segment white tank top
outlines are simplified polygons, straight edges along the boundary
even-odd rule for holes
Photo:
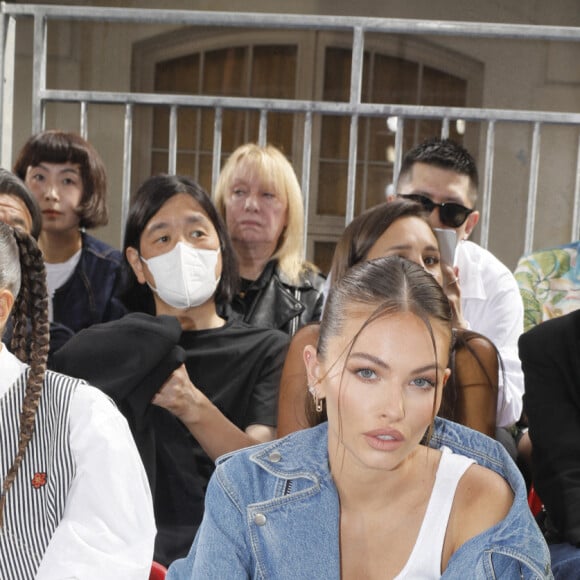
[[[441,447],[442,453],[429,503],[414,547],[408,560],[401,572],[396,576],[395,580],[411,579],[416,580],[436,579],[441,577],[441,562],[446,531],[456,489],[461,477],[474,461],[464,456],[455,454],[448,447]]]

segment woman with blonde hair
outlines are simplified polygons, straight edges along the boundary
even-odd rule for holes
[[[239,261],[241,289],[232,302],[233,314],[256,326],[281,329],[291,335],[306,323],[319,320],[322,313],[324,277],[315,266],[305,261],[303,248],[304,212],[301,188],[293,168],[281,151],[272,145],[260,146],[250,142],[237,148],[228,159],[221,172],[214,193],[214,201],[219,212],[225,220]]]

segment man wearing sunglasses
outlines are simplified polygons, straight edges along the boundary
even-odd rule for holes
[[[505,384],[500,386],[500,396],[498,400],[497,427],[511,427],[521,416],[524,386],[520,360],[518,356],[517,341],[523,330],[523,305],[516,281],[510,270],[489,252],[468,239],[479,219],[479,212],[474,209],[478,186],[478,171],[473,157],[461,146],[451,140],[435,138],[427,141],[408,152],[403,159],[396,190],[398,194],[414,199],[423,205],[429,213],[429,221],[434,228],[455,229],[457,240],[455,259],[461,291],[461,304],[463,316],[471,328],[492,340],[500,352],[505,369]]]

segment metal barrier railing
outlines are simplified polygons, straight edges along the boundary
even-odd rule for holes
[[[304,115],[304,143],[302,163],[302,186],[307,208],[310,200],[312,118],[313,114],[346,115],[351,118],[348,161],[346,223],[353,219],[354,211],[358,124],[361,117],[397,117],[394,172],[395,180],[401,164],[405,119],[436,119],[441,121],[441,135],[447,137],[451,118],[486,123],[486,131],[482,193],[482,218],[480,226],[480,243],[484,248],[488,245],[494,164],[495,130],[497,122],[527,123],[533,126],[525,231],[524,253],[531,251],[533,244],[542,126],[553,124],[580,127],[580,113],[498,109],[381,104],[361,102],[365,33],[434,35],[580,42],[580,27],[566,27],[353,17],[274,14],[205,12],[177,10],[132,9],[10,4],[2,3],[0,34],[0,76],[5,79],[0,118],[0,147],[2,165],[11,166],[11,128],[14,67],[15,18],[34,18],[32,133],[44,129],[46,104],[50,102],[80,103],[80,131],[86,138],[88,109],[92,104],[115,104],[125,106],[122,200],[122,224],[127,214],[131,188],[131,159],[134,107],[138,105],[164,105],[170,107],[168,172],[175,172],[177,155],[177,110],[186,107],[209,108],[215,111],[212,173],[212,184],[216,181],[221,162],[222,122],[224,110],[242,109],[260,112],[259,141],[266,142],[268,114],[274,112],[300,113]],[[47,22],[53,19],[190,26],[348,31],[352,33],[352,60],[349,102],[224,97],[194,95],[66,90],[47,89]],[[576,165],[571,239],[580,239],[580,137]]]

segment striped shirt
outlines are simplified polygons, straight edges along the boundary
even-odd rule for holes
[[[70,486],[75,474],[75,464],[69,441],[69,412],[71,399],[79,380],[47,371],[36,417],[34,432],[17,475],[7,494],[3,526],[0,532],[0,578],[23,579],[34,577],[53,534],[62,519]],[[0,399],[0,476],[2,483],[17,453],[20,417],[26,385],[26,371]]]
[[[6,496],[5,523],[0,532],[0,580],[26,580],[37,577],[46,580],[79,579],[88,580],[147,580],[151,566],[155,528],[151,496],[145,473],[126,421],[108,397],[99,390],[80,381],[47,371],[37,425],[45,425],[34,434],[33,441],[41,441],[39,446],[26,448],[25,463],[17,473],[15,483]],[[15,455],[20,408],[16,400],[22,400],[22,383],[28,369],[0,342],[0,483],[11,465]],[[37,460],[44,448],[45,464]]]

